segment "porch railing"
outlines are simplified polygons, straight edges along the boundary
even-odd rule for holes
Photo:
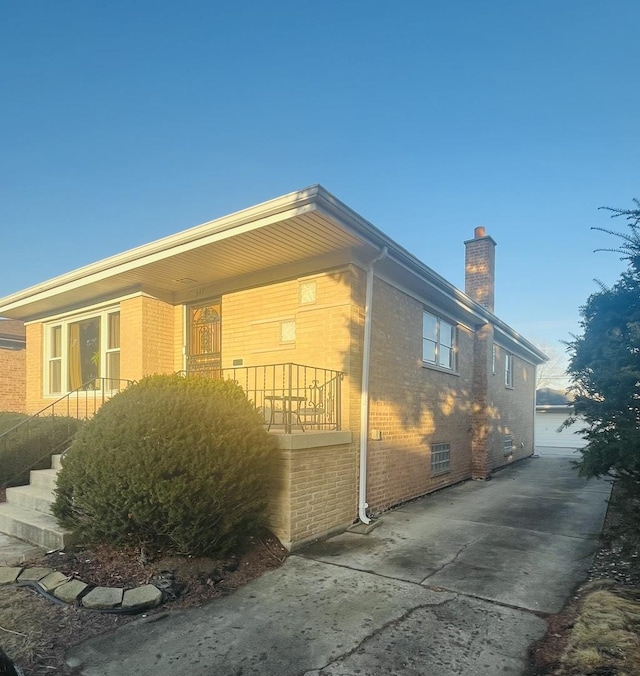
[[[290,433],[294,431],[327,430],[341,430],[341,383],[344,374],[340,371],[292,363],[281,363],[268,365],[199,369],[189,372],[183,372],[183,375],[201,375],[217,378],[231,379],[241,386],[247,397],[264,418],[264,423],[268,430]]]
[[[35,414],[22,420],[5,431],[0,431],[0,460],[3,476],[0,476],[0,485],[10,485],[24,478],[25,473],[32,469],[42,469],[51,455],[63,452],[68,447],[74,436],[78,426],[77,421],[87,419],[93,416],[104,402],[114,394],[130,385],[133,381],[123,379],[103,378],[94,378],[76,389],[53,402]]]

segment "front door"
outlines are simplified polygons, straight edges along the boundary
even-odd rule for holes
[[[187,361],[186,361],[187,374],[199,374],[211,377],[220,377],[221,359],[221,307],[220,301],[188,307]]]

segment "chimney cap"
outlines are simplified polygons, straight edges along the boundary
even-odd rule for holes
[[[483,238],[486,236],[486,230],[484,226],[477,226],[474,230],[474,239],[478,239]]]

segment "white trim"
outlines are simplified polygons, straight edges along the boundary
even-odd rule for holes
[[[314,186],[223,217],[88,265],[1,299],[0,303],[4,312],[20,307],[25,303],[21,301],[35,302],[103,280],[117,275],[206,245],[261,228],[316,209],[313,199],[319,187]]]
[[[155,299],[155,297],[144,292],[135,292],[126,295],[93,304],[89,306],[84,306],[79,310],[70,310],[52,315],[48,315],[44,318],[25,322],[25,326],[36,324],[49,324],[57,321],[64,320],[70,317],[81,317],[88,314],[94,314],[103,310],[118,306],[121,302],[138,297],[145,297]]]
[[[42,398],[59,398],[71,393],[68,374],[69,368],[68,358],[69,326],[78,322],[90,319],[99,319],[99,339],[100,351],[99,372],[96,378],[107,378],[107,353],[114,352],[120,352],[120,348],[114,349],[108,349],[108,315],[121,312],[120,305],[116,304],[93,312],[87,311],[67,315],[63,318],[54,319],[42,323],[43,328],[42,345]],[[50,361],[55,358],[50,357],[51,329],[61,327],[60,383],[61,387],[59,392],[50,392]]]

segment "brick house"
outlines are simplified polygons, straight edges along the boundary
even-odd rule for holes
[[[493,314],[495,242],[479,227],[466,245],[466,286],[464,294],[320,186],[313,186],[179,233],[98,262],[0,300],[0,314],[26,322],[27,410],[34,413],[60,398],[75,400],[97,391],[108,396],[122,386],[121,379],[135,380],[152,373],[203,373],[236,379],[265,417],[265,426],[279,438],[281,475],[272,500],[271,526],[289,548],[344,528],[359,518],[363,523],[392,506],[468,478],[487,478],[494,469],[533,454],[535,369],[545,355]]]
[[[0,411],[24,413],[26,409],[26,353],[25,330],[23,322],[16,320],[0,320]]]

